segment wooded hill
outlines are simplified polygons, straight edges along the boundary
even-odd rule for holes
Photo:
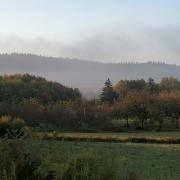
[[[47,81],[46,79],[27,74],[21,75],[23,74],[18,74],[14,75],[9,75],[0,76],[0,101],[7,101],[11,103],[18,103],[25,99],[35,98],[36,99],[40,102],[45,104],[48,103],[62,101],[71,101],[79,99],[81,95],[78,89],[74,89],[66,87],[56,82]]]
[[[163,77],[167,77],[172,76],[180,79],[180,66],[161,63],[154,63],[150,62],[146,63],[120,63],[116,64],[110,63],[102,63],[90,61],[85,61],[76,59],[62,58],[55,58],[23,54],[13,54],[9,55],[5,54],[0,55],[0,74],[28,73],[44,77],[50,80],[59,82],[68,86],[74,87],[78,87],[86,97],[93,97],[99,94],[101,90],[103,84],[106,79],[110,78],[113,84],[122,79],[132,80],[133,79],[143,79],[147,80],[150,76],[156,81],[160,81]]]

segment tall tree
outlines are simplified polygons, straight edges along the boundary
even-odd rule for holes
[[[112,85],[112,84],[109,78],[108,78],[105,83],[105,85],[102,91],[101,97],[101,101],[104,102],[108,102],[112,103],[117,97],[116,93],[113,88]]]
[[[158,84],[156,84],[153,78],[149,78],[147,84],[147,88],[146,88],[149,93],[151,94],[155,94],[159,92],[159,88]]]
[[[117,94],[119,99],[123,98],[127,95],[128,91],[128,88],[127,81],[122,80],[118,82],[114,87],[114,89]]]

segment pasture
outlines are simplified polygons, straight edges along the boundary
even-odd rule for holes
[[[10,139],[1,139],[0,154],[0,173],[5,177],[11,179],[14,177],[17,179],[25,179],[30,180],[34,179],[45,180],[180,180],[180,173],[179,169],[180,165],[180,144],[178,144],[179,132],[148,132],[126,133],[78,133],[42,132],[33,134],[32,138]]]
[[[63,142],[51,140],[50,141],[40,140],[35,141],[26,141],[25,145],[27,150],[30,152],[33,152],[45,160],[38,169],[43,169],[44,175],[50,171],[52,171],[60,180],[61,178],[60,176],[65,172],[61,172],[70,164],[72,166],[70,174],[76,178],[74,179],[94,179],[95,177],[92,175],[96,175],[96,178],[103,179],[138,179],[147,180],[145,179],[180,180],[180,170],[179,172],[180,162],[179,160],[180,156],[180,145],[151,144],[121,143],[88,142]]]

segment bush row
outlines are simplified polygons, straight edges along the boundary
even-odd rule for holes
[[[160,137],[162,138],[156,137],[124,137],[126,136],[120,137],[114,137],[108,136],[110,137],[97,136],[79,135],[65,135],[49,133],[48,133],[41,135],[40,134],[36,137],[40,137],[45,140],[49,140],[66,141],[77,141],[98,142],[105,142],[122,143],[144,143],[161,144],[180,144],[180,137]]]

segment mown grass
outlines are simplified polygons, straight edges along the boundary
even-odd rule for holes
[[[69,141],[82,141],[101,142],[108,142],[125,143],[129,142],[134,143],[148,143],[167,144],[180,144],[180,132],[154,132],[126,133],[63,133],[55,132],[51,132],[49,133],[40,133],[37,135],[38,137],[46,140],[50,140]]]
[[[83,154],[89,154],[93,155],[95,159],[93,173],[95,174],[94,178],[98,180],[98,174],[106,173],[104,174],[112,173],[111,179],[140,179],[144,180],[148,179],[171,180],[180,180],[180,173],[179,169],[180,165],[180,145],[154,144],[133,144],[127,143],[123,144],[115,143],[85,142],[73,142],[47,141],[38,140],[36,141],[26,141],[26,148],[29,152],[33,152],[39,156],[44,157],[48,162],[50,167],[55,167],[56,164],[62,164],[67,162],[74,157],[83,157]],[[47,169],[43,171],[48,171],[46,164],[45,163],[42,168],[47,168]],[[106,170],[107,166],[109,168]],[[108,175],[107,178],[103,179],[108,179]]]
[[[138,131],[134,132],[125,132],[113,133],[109,132],[93,133],[76,133],[78,132],[67,133],[69,132],[65,133],[59,132],[59,134],[65,135],[67,134],[76,135],[80,134],[78,135],[88,135],[97,136],[95,135],[102,136],[106,136],[125,137],[123,136],[128,137],[126,136],[131,137],[143,137],[141,136],[146,137],[148,136],[153,137],[180,137],[180,131]]]

